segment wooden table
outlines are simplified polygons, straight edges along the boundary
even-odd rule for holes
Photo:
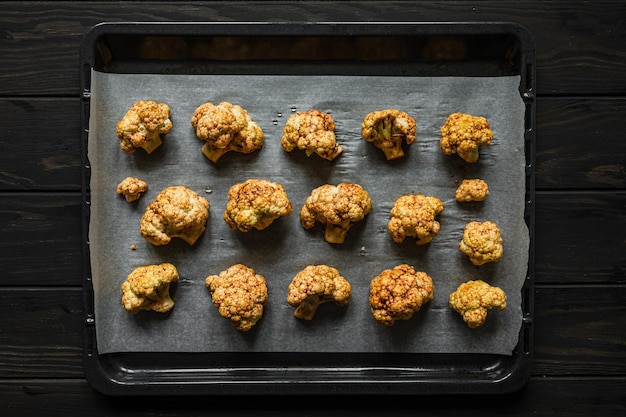
[[[618,1],[577,2],[499,1],[411,2],[392,4],[381,2],[255,2],[209,2],[0,2],[0,112],[1,116],[0,191],[0,414],[10,416],[196,415],[205,410],[224,415],[286,415],[298,412],[305,415],[359,414],[432,415],[452,414],[477,415],[623,416],[626,411],[626,139],[622,130],[626,116],[626,3]],[[497,396],[362,397],[354,396],[329,397],[199,398],[138,398],[131,401],[106,397],[92,390],[85,378],[83,360],[82,226],[79,49],[82,37],[91,26],[104,21],[239,21],[306,21],[510,21],[524,24],[535,38],[537,54],[536,219],[534,358],[532,375],[527,385],[518,392]]]

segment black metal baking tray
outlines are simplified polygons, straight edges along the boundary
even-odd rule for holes
[[[350,22],[316,23],[292,22],[216,23],[172,22],[165,23],[119,22],[96,25],[85,36],[80,50],[83,163],[83,204],[85,340],[84,356],[86,377],[94,389],[108,395],[221,395],[241,393],[244,388],[247,394],[313,395],[364,394],[370,395],[497,394],[515,391],[525,384],[531,373],[533,349],[534,206],[535,80],[535,52],[533,39],[524,27],[510,22],[462,22],[376,23]],[[90,209],[90,167],[87,154],[90,96],[90,75],[92,70],[114,73],[185,74],[293,74],[451,76],[484,76],[519,75],[521,80],[519,92],[525,104],[526,203],[525,220],[530,232],[530,250],[527,276],[522,290],[523,318],[518,344],[512,355],[470,354],[425,354],[323,353],[317,354],[257,353],[135,353],[99,354],[96,336],[88,236]],[[216,41],[228,43],[229,48],[214,48]]]

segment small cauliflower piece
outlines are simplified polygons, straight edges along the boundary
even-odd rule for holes
[[[297,148],[305,151],[306,155],[310,156],[314,153],[326,160],[331,161],[342,153],[343,147],[337,143],[335,132],[335,122],[329,114],[313,109],[306,112],[299,112],[290,116],[283,129],[283,135],[281,139],[281,145],[285,151],[290,152]]]
[[[169,293],[171,283],[179,281],[179,275],[175,266],[170,263],[163,263],[158,265],[148,265],[135,268],[128,276],[121,286],[122,294],[122,303],[125,309],[134,314],[142,310],[152,310],[160,313],[164,313],[172,309],[175,304]]]
[[[408,320],[428,302],[434,298],[434,286],[431,277],[424,272],[417,272],[411,265],[402,264],[390,269],[384,270],[370,282],[370,290],[369,301],[371,313],[377,323],[386,326],[391,326],[398,320]]]
[[[246,154],[262,148],[264,141],[264,132],[244,108],[238,105],[227,102],[222,102],[216,105],[209,102],[197,107],[190,121],[192,126],[196,131],[197,138],[205,142],[202,148],[202,153],[215,164],[226,152],[233,151]]]
[[[476,202],[483,201],[487,196],[489,194],[488,185],[484,180],[480,179],[464,179],[457,189],[455,193],[455,197],[456,201],[461,202]]]
[[[238,330],[244,332],[250,331],[262,317],[264,307],[268,301],[268,292],[265,279],[262,275],[258,274],[251,268],[242,264],[236,264],[217,275],[210,275],[206,278],[205,283],[212,296],[212,301],[222,317],[229,319],[234,327]]]
[[[449,304],[451,308],[462,316],[464,322],[471,328],[475,328],[484,324],[486,320],[488,311],[493,308],[503,311],[506,307],[506,302],[507,298],[505,293],[501,288],[492,286],[481,280],[473,280],[461,284],[449,297]]]
[[[479,155],[479,146],[489,146],[493,138],[493,134],[488,121],[485,117],[472,115],[461,113],[453,113],[447,119],[445,123],[440,130],[441,135],[440,144],[441,151],[446,155],[458,154],[463,160],[469,163],[474,163],[478,161]]]
[[[142,148],[149,154],[151,153],[162,144],[162,135],[169,133],[173,126],[170,116],[170,107],[166,104],[148,100],[142,100],[134,103],[120,121],[116,124],[116,134],[120,142],[120,146],[122,150],[128,153],[134,153],[137,148]]]
[[[233,185],[228,192],[228,199],[224,215],[224,220],[231,229],[247,232],[253,228],[260,230],[267,228],[275,219],[291,215],[293,211],[292,205],[283,186],[279,183],[258,179],[248,179],[247,181]]]
[[[390,219],[388,223],[388,232],[396,243],[402,243],[406,237],[412,237],[417,245],[424,245],[430,243],[434,236],[438,235],[440,228],[440,223],[434,219],[444,211],[444,205],[442,201],[435,197],[418,194],[416,195],[408,195],[399,197],[395,202],[390,212]]]
[[[459,243],[459,251],[467,255],[473,264],[479,266],[491,262],[497,262],[502,258],[503,252],[503,241],[500,230],[496,223],[491,221],[480,222],[472,221],[465,226],[462,239]]]
[[[189,245],[193,245],[205,230],[210,206],[209,201],[184,185],[165,187],[146,208],[140,222],[140,233],[147,241],[157,246],[168,244],[175,237],[185,240]]]
[[[344,242],[348,231],[354,222],[361,221],[371,211],[372,202],[368,192],[359,185],[351,183],[341,183],[337,185],[325,184],[313,190],[302,207],[300,215],[301,224],[306,229],[312,228],[317,221],[325,226],[324,238],[326,242],[340,244]]]
[[[344,307],[348,305],[351,294],[351,284],[341,275],[337,269],[326,265],[310,265],[306,267],[295,276],[289,285],[287,299],[288,304],[296,308],[293,315],[297,318],[305,320],[312,320],[319,306],[323,303],[333,301],[338,307]]]
[[[123,181],[118,184],[117,189],[117,194],[124,196],[127,202],[133,202],[137,200],[141,197],[141,193],[147,192],[147,183],[139,178],[133,177],[126,177]]]
[[[395,109],[387,109],[374,111],[366,115],[362,123],[361,128],[362,136],[366,141],[371,143],[376,147],[382,150],[387,160],[393,160],[404,156],[403,143],[410,144],[416,141],[416,123],[414,119],[405,112]]]

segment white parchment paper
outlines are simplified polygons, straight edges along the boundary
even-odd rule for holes
[[[100,353],[133,351],[212,352],[418,352],[511,354],[517,342],[522,319],[521,290],[527,273],[529,234],[524,219],[524,107],[518,91],[520,77],[434,77],[318,76],[131,75],[93,72],[88,151],[91,168],[91,209],[89,236],[94,292],[97,345]],[[205,196],[211,204],[207,230],[193,247],[180,240],[156,248],[139,235],[139,222],[145,208],[164,187],[183,184]],[[196,138],[189,121],[196,107],[205,102],[229,101],[245,108],[266,133],[263,149],[248,155],[229,152],[214,165],[201,154],[202,142]],[[365,220],[354,225],[342,246],[324,243],[322,226],[306,231],[299,224],[299,210],[312,189],[326,183],[344,182],[360,183],[371,195],[374,207]],[[369,281],[383,270],[405,262],[433,277],[436,296],[409,321],[400,321],[390,328],[376,325],[368,308]],[[269,298],[262,320],[248,333],[239,332],[214,308],[204,282],[207,275],[216,274],[236,263],[245,263],[267,278]],[[222,219],[229,187],[252,177],[282,182],[294,207],[294,215],[274,222],[267,230],[245,233],[231,230]],[[334,265],[352,285],[353,293],[348,308],[339,308],[330,302],[321,306],[312,322],[296,320],[286,298],[289,281],[308,264]],[[136,266],[171,261],[178,269],[182,279],[170,289],[176,304],[172,311],[166,314],[143,311],[133,316],[121,307],[121,284]],[[440,232],[429,245],[417,247],[411,238],[400,244],[393,242],[386,229],[390,210],[397,196],[418,192],[438,197],[445,203]],[[166,102],[171,106],[173,127],[160,148],[149,155],[140,149],[133,155],[121,151],[114,127],[134,102],[142,99]],[[280,146],[283,125],[293,112],[314,109],[329,113],[335,121],[337,138],[344,148],[342,156],[331,162],[296,151],[287,154]],[[367,112],[393,107],[407,112],[417,121],[417,141],[406,149],[405,158],[386,162],[382,152],[361,138],[360,125]],[[450,113],[463,112],[487,117],[494,133],[493,145],[481,148],[479,162],[469,165],[456,155],[444,156],[439,149],[439,130]],[[505,290],[509,304],[504,311],[491,310],[485,325],[471,330],[448,305],[448,297],[463,281],[480,278]],[[501,227],[505,253],[501,262],[475,267],[457,248],[466,222],[493,220]],[[484,178],[489,184],[490,194],[484,202],[460,204],[454,198],[455,189],[463,178]],[[127,176],[136,176],[148,182],[149,191],[132,205],[116,194],[117,184]]]

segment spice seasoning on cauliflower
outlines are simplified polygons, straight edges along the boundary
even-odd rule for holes
[[[293,211],[292,205],[283,186],[279,183],[256,179],[248,179],[247,181],[233,185],[228,192],[228,199],[226,208],[224,212],[224,220],[231,229],[247,232],[253,228],[260,230],[267,228],[275,219],[291,215]]]
[[[149,100],[142,100],[134,103],[120,121],[116,124],[116,135],[120,141],[120,146],[122,150],[128,153],[134,153],[137,148],[142,148],[149,154],[151,153],[162,144],[162,135],[169,133],[173,126],[170,116],[170,107],[164,103],[159,103]]]
[[[222,317],[229,319],[234,327],[238,330],[244,332],[250,331],[262,317],[264,307],[268,301],[268,292],[265,279],[262,275],[258,274],[251,268],[242,264],[236,264],[217,275],[211,275],[206,278],[205,283],[212,296],[212,301]]]
[[[393,160],[404,156],[404,151],[402,147],[404,142],[408,145],[416,141],[416,123],[414,119],[405,112],[395,109],[387,109],[374,111],[366,115],[362,123],[361,128],[362,136],[366,141],[371,143],[376,147],[382,150],[387,160]]]
[[[172,309],[175,304],[169,293],[171,283],[179,281],[179,275],[175,266],[170,263],[163,263],[158,265],[148,265],[135,268],[128,276],[121,286],[122,294],[122,303],[125,309],[134,314],[142,310],[152,310],[160,313],[164,313]]]
[[[479,146],[489,146],[493,138],[493,134],[488,121],[485,117],[479,116],[474,116],[462,113],[455,113],[450,115],[440,130],[441,135],[440,144],[441,151],[446,155],[458,154],[463,160],[469,163],[474,163],[478,161],[479,155]]]
[[[192,246],[205,230],[210,206],[208,200],[185,186],[179,185],[164,188],[147,207],[140,221],[140,233],[146,240],[154,245],[167,245],[175,236],[184,240]]]
[[[196,131],[197,138],[206,142],[202,148],[202,153],[215,164],[226,152],[233,151],[246,154],[262,148],[264,141],[264,134],[262,130],[245,109],[238,105],[227,102],[222,102],[216,105],[212,103],[205,103],[197,107],[191,119],[191,125]]]
[[[312,320],[318,308],[322,303],[333,302],[340,307],[344,307],[348,305],[351,294],[351,284],[341,275],[337,269],[326,265],[310,265],[306,267],[295,276],[289,285],[287,299],[288,304],[296,308],[294,312],[294,317],[305,320]]]
[[[390,219],[388,223],[388,232],[396,243],[402,243],[406,237],[412,237],[417,245],[424,245],[430,243],[434,236],[438,235],[440,228],[440,223],[434,219],[444,211],[444,205],[442,201],[435,197],[418,194],[416,195],[408,195],[399,197],[395,202],[390,212]]]
[[[354,222],[361,221],[371,211],[372,202],[368,192],[359,185],[351,183],[341,183],[337,185],[325,184],[313,190],[302,207],[300,215],[301,224],[306,229],[312,228],[317,221],[325,226],[324,238],[326,242],[340,244],[344,242],[348,231]]]
[[[493,308],[503,311],[506,307],[506,302],[507,298],[505,293],[501,288],[492,286],[481,280],[475,280],[462,283],[449,297],[449,304],[451,308],[462,316],[464,322],[471,328],[475,328],[484,324],[486,320],[488,311]]]
[[[482,222],[472,221],[465,226],[462,239],[459,243],[459,251],[467,255],[473,264],[479,266],[491,262],[497,262],[502,258],[503,252],[503,241],[500,230],[495,222],[489,221]]]
[[[141,193],[147,192],[147,183],[139,178],[133,177],[126,177],[123,181],[118,184],[117,189],[117,194],[124,196],[127,202],[133,202],[137,200],[141,197]]]
[[[377,323],[386,326],[391,326],[398,320],[408,320],[428,302],[434,298],[434,286],[431,277],[424,272],[417,272],[411,265],[402,264],[390,269],[384,270],[370,282],[370,289],[369,302],[372,315]]]
[[[283,131],[283,135],[281,139],[281,145],[285,151],[290,152],[297,148],[305,151],[306,155],[310,156],[314,153],[327,160],[332,161],[343,152],[343,147],[336,142],[335,127],[335,122],[329,114],[313,109],[306,112],[299,112],[290,116],[285,125]]]
[[[483,201],[487,196],[489,194],[488,185],[484,180],[480,179],[464,179],[457,189],[455,193],[455,197],[456,201],[461,202],[476,202]]]

